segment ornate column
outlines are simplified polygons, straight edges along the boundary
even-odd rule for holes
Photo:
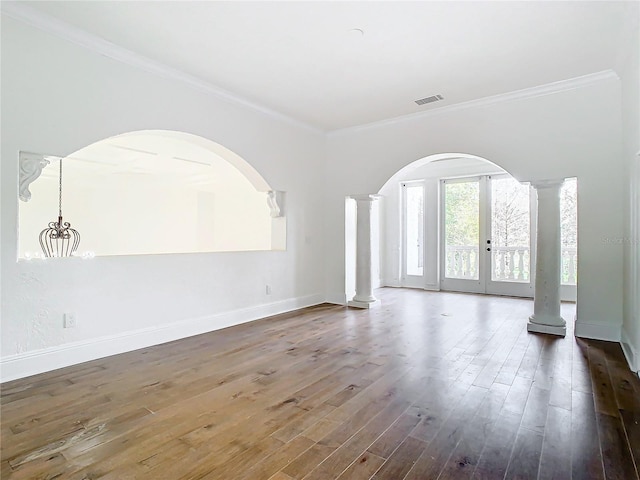
[[[537,205],[536,274],[535,280],[534,313],[530,316],[527,331],[566,336],[566,323],[560,314],[561,254],[560,221],[560,189],[564,180],[541,181],[533,184],[537,194]]]
[[[356,202],[356,293],[352,300],[347,303],[350,306],[361,308],[369,308],[378,301],[373,294],[372,283],[373,272],[372,265],[372,229],[371,214],[374,201],[378,200],[382,196],[371,194],[351,196]]]

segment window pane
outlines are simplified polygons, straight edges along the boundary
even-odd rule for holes
[[[479,280],[479,182],[476,180],[444,184],[445,210],[445,277]]]
[[[405,187],[406,197],[406,210],[405,214],[406,222],[406,242],[405,246],[406,256],[406,275],[423,276],[423,256],[424,250],[423,246],[424,234],[423,222],[424,216],[424,190],[422,185],[410,185]]]
[[[570,178],[565,181],[561,190],[560,198],[561,218],[561,243],[562,265],[562,284],[573,285],[577,283],[577,178]]]
[[[491,241],[491,281],[530,282],[530,204],[529,187],[510,177],[491,178]]]

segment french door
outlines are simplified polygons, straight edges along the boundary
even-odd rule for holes
[[[423,181],[402,183],[402,207],[404,223],[403,234],[401,239],[402,245],[402,257],[401,261],[402,269],[402,286],[417,288],[422,288],[424,284],[425,267],[424,263],[425,253],[425,186]]]
[[[535,237],[535,202],[529,186],[523,185],[508,175],[493,175],[441,180],[441,214],[440,285],[442,290],[533,297],[532,267],[535,263],[534,243],[530,240]]]

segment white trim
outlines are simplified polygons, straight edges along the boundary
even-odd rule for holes
[[[323,130],[260,104],[248,100],[197,77],[181,71],[117,45],[29,6],[21,2],[2,2],[1,7],[2,13],[14,19],[112,59],[128,65],[165,78],[179,81],[224,101],[257,111],[268,116],[305,129],[317,134],[323,134]]]
[[[346,293],[330,293],[326,295],[325,301],[328,303],[345,306],[347,305],[348,301]]]
[[[483,107],[505,102],[550,95],[583,87],[605,80],[619,80],[619,76],[612,70],[608,69],[603,71],[528,88],[453,104],[437,108],[373,122],[329,131],[327,135],[334,136],[368,130],[375,128],[396,124],[415,119],[420,119],[461,110]]]
[[[611,325],[587,323],[578,321],[577,317],[574,324],[574,333],[576,337],[616,342],[620,342],[620,335],[621,325]]]
[[[622,328],[620,343],[624,354],[630,368],[634,372],[638,373],[640,376],[640,358],[633,345],[625,330]]]
[[[257,103],[248,100],[197,77],[178,70],[117,45],[20,2],[1,2],[1,10],[3,14],[43,31],[120,62],[160,76],[182,82],[225,101],[245,107],[315,133],[334,135],[369,129],[382,126],[395,124],[416,118],[423,118],[450,112],[486,106],[504,102],[548,95],[584,87],[600,81],[614,79],[618,80],[619,76],[611,69],[524,89],[453,104],[429,110],[340,129],[327,131]]]
[[[13,380],[109,356],[152,346],[237,325],[270,316],[322,303],[324,302],[324,295],[314,294],[212,315],[184,320],[156,327],[151,327],[109,336],[66,344],[35,351],[8,356],[0,359],[0,377],[2,382]]]
[[[401,198],[400,201],[400,254],[399,258],[400,264],[400,271],[399,286],[410,288],[423,288],[425,281],[426,268],[424,265],[424,260],[427,256],[426,239],[426,209],[424,208],[426,204],[426,183],[425,179],[417,179],[419,180],[401,181],[399,188]],[[423,275],[408,275],[407,269],[407,187],[420,187],[422,191],[422,202],[423,206],[422,225],[422,237]]]

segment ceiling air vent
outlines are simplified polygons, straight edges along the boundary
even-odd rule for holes
[[[442,100],[443,100],[443,96],[441,95],[434,95],[429,97],[428,97],[417,100],[414,102],[418,105],[422,105],[435,102]]]

